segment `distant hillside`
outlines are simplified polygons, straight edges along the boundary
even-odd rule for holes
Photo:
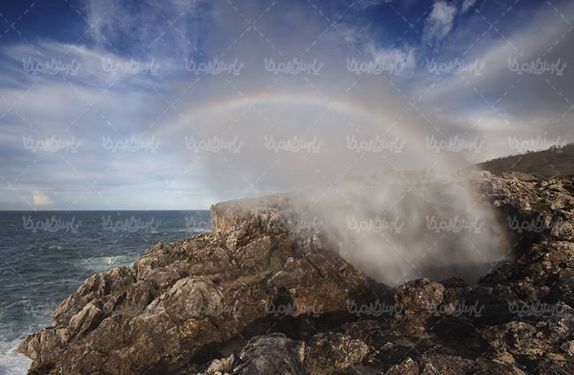
[[[490,171],[494,174],[499,175],[503,172],[514,171],[528,173],[538,177],[563,176],[574,175],[574,144],[570,144],[559,148],[552,148],[544,151],[534,152],[529,152],[525,154],[510,156],[491,160],[477,165],[482,169]]]

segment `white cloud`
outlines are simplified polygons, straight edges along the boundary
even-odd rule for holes
[[[503,39],[493,39],[484,44],[484,48],[476,48],[463,60],[468,63],[478,60],[484,67],[480,74],[462,75],[450,75],[434,85],[431,93],[427,98],[434,105],[441,103],[455,103],[456,99],[463,100],[477,100],[477,103],[484,103],[476,94],[473,88],[483,94],[494,91],[497,95],[501,95],[508,90],[517,79],[517,75],[512,73],[509,68],[509,58],[516,58],[521,62],[534,60],[540,56],[546,54],[546,60],[555,61],[558,57],[565,61],[571,61],[573,54],[567,50],[555,49],[554,55],[548,52],[550,46],[563,39],[566,46],[572,36],[564,33],[566,29],[564,25],[554,21],[556,16],[552,9],[543,7],[528,14],[531,21],[510,33]],[[546,98],[530,94],[551,88],[545,80],[537,76],[523,76],[521,80],[522,85],[531,84],[538,84],[537,90],[532,85],[530,90],[526,91],[514,89],[504,96],[505,110],[510,110],[509,105],[513,103],[518,105],[512,112],[527,113],[550,104],[561,104],[554,95]],[[422,80],[418,89],[419,94],[425,91],[430,83]],[[556,87],[562,82],[568,82],[568,76],[566,75],[559,80],[552,80],[552,84]],[[574,3],[564,10],[564,14],[574,14]],[[572,95],[570,89],[565,89],[562,93],[569,97]],[[471,29],[468,35],[475,35],[476,31]],[[470,37],[470,42],[476,38]],[[462,29],[460,34],[466,33]],[[459,106],[460,102],[453,106]]]
[[[461,13],[465,13],[476,4],[476,0],[463,0],[461,7]]]
[[[438,1],[434,3],[433,8],[425,24],[423,40],[428,41],[439,40],[445,37],[452,29],[454,19],[457,12],[456,7],[447,3],[444,1]]]
[[[445,137],[470,129],[465,137],[483,136],[487,144],[485,155],[498,157],[504,150],[508,125],[506,119],[514,123],[524,123],[522,117],[510,117],[510,104],[520,103],[520,110],[541,107],[544,100],[555,104],[557,96],[550,94],[547,100],[530,94],[542,91],[521,88],[511,91],[497,106],[502,113],[488,113],[472,88],[477,86],[488,100],[490,93],[501,94],[509,77],[507,55],[516,56],[516,51],[509,44],[516,45],[528,57],[541,53],[564,32],[564,25],[534,14],[523,32],[516,33],[514,24],[503,41],[492,33],[461,59],[469,63],[477,59],[486,66],[482,75],[425,75],[418,71],[416,61],[425,57],[425,47],[385,43],[368,23],[341,22],[341,26],[323,33],[324,19],[304,5],[278,4],[256,26],[266,39],[253,30],[236,40],[245,30],[245,21],[223,0],[222,7],[188,8],[183,1],[173,0],[165,10],[155,6],[160,0],[150,0],[149,15],[138,8],[131,14],[125,6],[104,0],[92,2],[88,12],[91,37],[100,43],[70,44],[46,41],[8,46],[0,53],[11,61],[0,72],[0,110],[5,115],[0,137],[3,152],[10,148],[11,161],[1,171],[6,179],[17,178],[22,168],[28,168],[26,177],[17,187],[27,202],[56,208],[62,202],[72,202],[74,208],[141,208],[148,204],[156,208],[177,208],[180,201],[190,207],[206,207],[205,199],[210,193],[220,199],[235,198],[235,184],[229,185],[227,171],[236,174],[242,170],[256,182],[270,159],[251,157],[248,150],[230,164],[224,157],[208,165],[184,147],[185,136],[199,132],[202,136],[226,134],[226,140],[236,134],[256,141],[262,138],[255,124],[268,123],[282,129],[309,122],[329,140],[352,126],[367,132],[398,128],[424,137],[438,131]],[[476,30],[488,26],[481,22],[460,24],[453,33],[454,19],[476,6],[476,0],[436,0],[425,22],[424,39],[435,42],[449,35],[454,49],[476,38]],[[287,97],[303,95],[336,98],[367,113],[377,113],[373,121],[354,113],[338,113],[322,101],[298,107],[279,103],[253,105],[232,112],[223,105],[228,99],[239,99],[263,90],[271,97],[277,94]],[[206,59],[225,53],[225,61],[237,58],[248,66],[239,76],[194,76],[185,70],[185,59],[195,40],[189,36],[195,21],[202,30],[201,56]],[[303,59],[311,62],[316,56],[325,66],[320,76],[285,76],[279,80],[271,74],[262,74],[261,62],[281,51],[285,60],[302,52],[320,35]],[[78,153],[36,154],[23,149],[22,135],[44,140],[53,136],[65,139],[74,137],[82,143]],[[104,136],[119,142],[132,136],[161,136],[162,146],[157,153],[126,152],[112,153],[101,145]],[[355,56],[361,62],[400,67],[415,74],[399,80],[389,74],[355,76],[348,73],[340,62]],[[76,75],[34,74],[23,71],[22,60],[26,56],[40,62],[55,59],[64,62],[76,61],[81,65]],[[166,21],[157,11],[165,11],[167,19],[185,11],[187,16],[166,29],[166,35],[155,41]],[[276,186],[291,172],[288,165],[266,176],[269,185]],[[201,117],[186,117],[187,113],[212,105],[219,109]],[[240,6],[247,19],[256,19],[260,10],[257,6]],[[112,47],[117,40],[135,49],[125,54]],[[400,159],[417,158],[411,164],[420,163],[421,156],[413,151]],[[376,170],[382,165],[378,159],[361,168]],[[324,166],[326,172],[345,163],[333,163],[333,157]],[[223,171],[224,184],[217,177],[205,176],[212,171]],[[529,126],[530,135],[542,129],[540,122]],[[190,16],[194,8],[209,21],[201,24],[197,14]],[[571,92],[558,86],[566,79],[551,83],[563,93]],[[172,132],[168,129],[173,122],[182,127]],[[538,80],[542,88],[551,89],[544,80]],[[374,4],[378,0],[365,0],[360,4]],[[143,132],[153,123],[150,134]]]
[[[372,44],[367,47],[368,52],[372,55],[374,62],[394,69],[389,73],[400,74],[405,74],[411,72],[416,68],[415,53],[415,48],[375,48]]]
[[[130,45],[128,54],[138,56],[152,56],[157,57],[169,54],[173,55],[177,51],[186,56],[195,52],[197,48],[197,39],[202,26],[199,20],[201,17],[200,10],[203,5],[203,1],[163,0],[149,0],[139,5],[129,5],[113,0],[86,0],[88,30],[93,40],[102,48],[108,48],[117,44],[126,43]]]
[[[384,2],[384,0],[357,0],[355,3],[356,6],[360,9],[365,9],[373,6],[378,5]]]
[[[444,133],[456,133],[457,129],[468,133],[466,137],[480,136],[486,143],[480,161],[515,153],[508,145],[508,137],[531,140],[541,136],[545,139],[574,141],[574,130],[571,118],[567,117],[571,105],[561,100],[555,89],[567,98],[574,96],[572,77],[566,74],[562,77],[551,75],[542,76],[525,74],[520,76],[510,71],[509,59],[514,58],[521,62],[533,61],[541,55],[549,62],[572,61],[574,54],[563,47],[572,44],[573,36],[566,33],[567,25],[556,22],[556,15],[551,8],[541,7],[523,15],[529,21],[507,33],[504,38],[483,39],[483,43],[461,59],[467,63],[478,61],[485,67],[480,74],[454,74],[438,77],[430,75],[416,83],[417,87],[414,91],[421,96],[428,92],[420,106],[421,111],[437,114]],[[463,44],[467,41],[473,41],[477,32],[476,26],[465,24],[458,30],[456,43]],[[562,10],[567,15],[574,15],[574,3]]]

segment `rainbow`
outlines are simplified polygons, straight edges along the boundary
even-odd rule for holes
[[[184,132],[193,127],[193,124],[200,124],[207,123],[215,117],[222,117],[243,111],[254,110],[258,107],[297,108],[308,108],[321,109],[327,112],[338,114],[347,118],[359,119],[377,128],[391,130],[396,135],[401,137],[417,150],[423,151],[428,149],[424,139],[413,129],[404,124],[399,127],[396,123],[389,128],[388,124],[394,123],[385,114],[350,101],[332,100],[325,96],[316,95],[305,92],[287,94],[283,93],[255,93],[247,95],[243,95],[225,100],[207,104],[199,107],[190,108],[182,113],[173,121],[155,127],[150,130],[156,134]],[[438,164],[434,166],[438,172],[452,174],[456,169],[449,162],[448,158],[442,158]]]

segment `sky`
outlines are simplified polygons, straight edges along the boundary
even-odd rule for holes
[[[0,210],[203,209],[218,201],[321,184],[328,186],[355,175],[382,174],[403,168],[453,170],[496,157],[538,150],[574,141],[573,123],[574,97],[574,1],[402,0],[300,0],[187,1],[181,0],[35,0],[3,1],[0,6]]]

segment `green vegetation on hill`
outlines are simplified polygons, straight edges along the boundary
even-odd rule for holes
[[[570,144],[562,147],[554,147],[547,150],[536,152],[532,152],[495,159],[479,164],[480,168],[491,172],[494,174],[499,175],[504,172],[513,171],[526,173],[540,177],[563,176],[574,175],[574,144]]]

